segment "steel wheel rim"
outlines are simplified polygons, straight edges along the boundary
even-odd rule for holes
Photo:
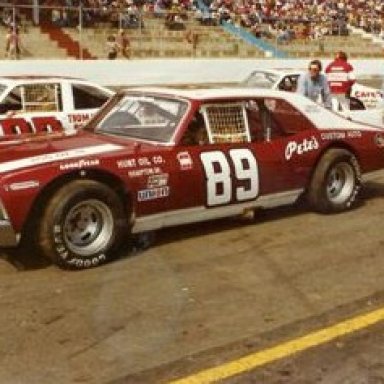
[[[97,253],[104,249],[110,241],[113,231],[114,223],[112,214],[108,206],[104,203],[98,200],[90,199],[81,202],[72,207],[67,214],[63,225],[65,241],[70,251],[79,255],[79,256],[86,257]]]
[[[327,195],[329,200],[334,203],[342,203],[347,201],[352,194],[355,187],[355,182],[354,171],[352,167],[349,163],[343,162],[339,163],[331,169],[327,178]]]

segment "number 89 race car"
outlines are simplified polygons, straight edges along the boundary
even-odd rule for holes
[[[349,121],[297,94],[261,89],[209,89],[183,90],[160,88],[140,88],[118,93],[100,110],[84,128],[71,133],[29,137],[24,141],[21,135],[18,140],[1,141],[0,150],[0,246],[15,246],[26,241],[63,268],[81,269],[99,265],[113,258],[118,248],[134,234],[161,228],[240,214],[251,209],[295,203],[302,196],[313,210],[327,213],[340,212],[351,208],[358,197],[362,183],[382,175],[384,163],[384,131],[378,128]]]
[[[115,92],[85,80],[66,77],[38,76],[8,76],[0,78],[0,136],[27,133],[58,132],[56,131],[76,129],[83,125]]]

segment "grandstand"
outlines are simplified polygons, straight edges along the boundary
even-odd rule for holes
[[[239,58],[286,57],[333,57],[336,51],[343,50],[351,57],[384,58],[384,6],[380,0],[374,0],[368,11],[364,2],[355,0],[306,2],[284,1],[279,2],[251,0],[244,1],[200,0],[193,3],[189,0],[170,1],[166,0],[157,0],[146,3],[140,0],[126,2],[113,1],[110,5],[97,8],[88,8],[91,4],[95,6],[99,0],[83,1],[84,6],[80,7],[78,1],[72,0],[64,2],[75,7],[63,7],[63,1],[47,0],[37,9],[33,7],[31,0],[0,3],[3,14],[0,38],[6,39],[8,25],[18,24],[23,48],[21,58],[38,59],[60,58],[99,59],[107,58],[107,36],[115,36],[120,28],[124,28],[130,43],[130,59],[183,57],[196,58],[235,57]]]

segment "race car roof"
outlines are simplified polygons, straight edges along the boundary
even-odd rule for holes
[[[66,81],[71,82],[71,81],[91,84],[93,83],[85,79],[66,76],[38,75],[6,75],[4,76],[0,76],[0,83],[7,86],[13,86],[26,83],[37,83],[35,84],[44,83],[48,83],[59,82]],[[92,85],[100,86],[96,84]]]
[[[197,88],[191,89],[163,87],[140,87],[138,88],[132,88],[123,90],[124,93],[129,94],[133,92],[148,95],[159,95],[176,97],[194,100],[204,100],[217,99],[236,98],[267,97],[272,97],[287,98],[298,101],[303,99],[301,95],[293,93],[289,93],[282,91],[263,88],[251,88],[247,87],[241,88],[236,87],[218,88]]]
[[[61,79],[76,80],[82,80],[84,79],[67,76],[62,76],[42,75],[2,75],[0,78],[1,79],[14,80],[12,81],[19,80],[47,80],[58,79],[63,80]]]
[[[278,98],[287,100],[293,103],[293,105],[311,120],[320,129],[328,130],[333,129],[353,129],[366,130],[377,129],[377,127],[370,127],[369,124],[364,124],[350,120],[323,107],[301,94],[271,89],[259,88],[238,88],[232,87],[218,88],[182,89],[178,88],[156,87],[143,87],[139,88],[134,88],[126,89],[120,92],[127,95],[133,94],[137,94],[142,97],[149,97],[153,96],[166,97],[166,96],[193,101],[205,101],[223,99],[261,98]]]

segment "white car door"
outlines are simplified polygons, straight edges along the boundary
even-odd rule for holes
[[[27,83],[18,84],[11,88],[0,103],[0,123],[1,127],[0,134],[9,134],[32,133],[59,131],[70,128],[63,111],[62,84],[59,82],[25,82]]]

